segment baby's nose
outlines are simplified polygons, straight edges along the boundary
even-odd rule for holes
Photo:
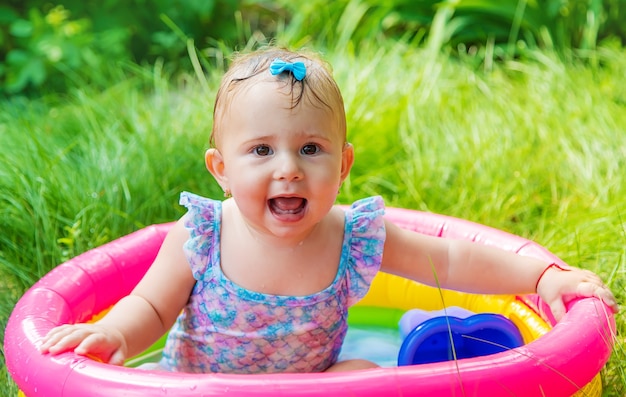
[[[294,155],[290,154],[286,154],[276,159],[277,161],[277,167],[275,173],[275,179],[282,180],[289,180],[287,181],[303,179],[303,174],[298,157]]]

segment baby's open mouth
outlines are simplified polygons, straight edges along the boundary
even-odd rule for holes
[[[303,198],[297,197],[277,197],[269,200],[269,207],[272,212],[277,215],[292,215],[299,214],[303,212],[307,204],[307,200]]]

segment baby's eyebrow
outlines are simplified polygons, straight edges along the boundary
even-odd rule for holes
[[[256,136],[245,141],[248,142],[269,141],[275,139],[275,138],[273,135],[269,134],[265,135]]]
[[[301,133],[297,133],[304,139],[320,139],[330,141],[331,139],[332,133],[328,132],[319,133],[313,132],[303,132]]]
[[[332,141],[332,133],[328,132],[323,133],[302,131],[298,131],[296,132],[292,132],[292,136],[299,138],[303,140],[321,140],[329,142]],[[272,141],[278,139],[276,135],[270,134],[265,134],[253,137],[245,141],[245,143],[251,143],[263,141]]]

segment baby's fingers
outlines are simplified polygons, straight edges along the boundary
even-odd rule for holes
[[[610,307],[613,312],[616,313],[619,311],[619,306],[612,292],[601,282],[584,282],[578,285],[578,292],[579,296],[584,297],[596,297],[603,301],[606,305]]]
[[[72,325],[64,325],[55,328],[48,332],[39,348],[40,352],[45,353],[51,353],[55,354],[63,351],[62,348],[66,346],[65,350],[69,350],[76,346],[65,345],[69,340],[65,338],[74,332],[76,326]]]
[[[619,311],[619,307],[611,291],[599,280],[585,281],[581,282],[577,285],[575,290],[562,296],[555,296],[551,299],[546,300],[556,320],[559,321],[565,315],[566,311],[565,303],[578,298],[584,298],[595,297],[603,301],[615,313]]]
[[[41,345],[40,350],[43,353],[57,354],[72,350],[73,350],[82,344],[90,336],[97,332],[97,329],[93,329],[93,325],[87,324],[81,324],[77,325],[66,325],[53,329],[46,337],[43,344]]]

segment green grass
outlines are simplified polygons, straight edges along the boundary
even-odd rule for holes
[[[466,55],[457,60],[400,44],[378,46],[363,44],[357,57],[349,49],[326,52],[345,96],[350,140],[356,147],[356,163],[349,181],[342,187],[340,202],[348,202],[367,195],[382,194],[388,205],[442,213],[493,226],[537,241],[571,264],[598,272],[611,286],[621,302],[624,298],[626,251],[626,186],[623,175],[626,161],[626,90],[621,82],[626,65],[625,51],[601,49],[595,54],[599,67],[572,60],[562,61],[547,52],[530,52],[527,60],[493,63],[487,55]],[[84,87],[64,96],[31,101],[15,100],[0,103],[0,337],[15,302],[26,288],[57,264],[77,254],[149,224],[172,220],[183,214],[177,203],[178,192],[185,189],[219,199],[221,192],[204,169],[203,154],[207,146],[216,78],[209,78],[205,90],[191,78],[163,76],[158,68],[126,70],[126,76],[103,93]],[[615,352],[603,373],[606,396],[622,396],[626,391],[624,340],[618,339]],[[15,395],[15,388],[4,369],[0,370],[0,395]],[[624,333],[624,314],[617,315],[618,332]]]

